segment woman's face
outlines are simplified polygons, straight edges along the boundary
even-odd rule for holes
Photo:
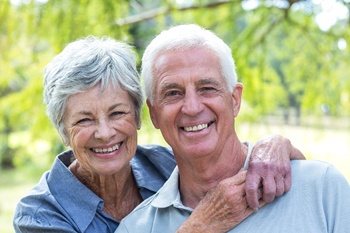
[[[102,93],[99,84],[87,91],[73,95],[68,98],[64,120],[64,124],[68,136],[69,144],[81,166],[90,171],[102,175],[109,175],[117,173],[125,169],[129,169],[129,163],[135,153],[137,144],[137,124],[135,118],[135,107],[131,98],[127,92],[121,89],[116,89],[113,85],[109,85]]]

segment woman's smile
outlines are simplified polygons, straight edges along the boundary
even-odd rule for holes
[[[123,142],[119,143],[113,146],[106,148],[91,148],[92,151],[96,153],[104,153],[102,154],[110,153],[114,151],[118,150],[122,143]]]

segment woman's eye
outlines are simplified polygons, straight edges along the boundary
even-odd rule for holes
[[[84,118],[79,120],[78,119],[77,124],[83,124],[91,121],[92,120],[88,118]]]
[[[111,114],[113,116],[117,116],[125,114],[125,112],[120,111],[116,111]]]

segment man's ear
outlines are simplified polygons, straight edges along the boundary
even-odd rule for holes
[[[235,118],[238,114],[240,110],[242,97],[243,88],[243,84],[238,82],[234,88],[232,95],[234,102],[233,100],[234,107],[233,105],[234,112],[234,116]]]
[[[150,102],[148,98],[146,101],[148,107],[151,120],[153,124],[156,129],[159,129],[159,127],[157,119],[154,108]]]

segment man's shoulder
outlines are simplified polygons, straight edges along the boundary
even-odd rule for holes
[[[291,165],[292,169],[303,169],[318,168],[322,170],[322,171],[327,170],[328,167],[333,166],[329,163],[324,161],[318,160],[291,160]]]
[[[343,174],[333,165],[327,162],[318,160],[292,160],[291,163],[292,172],[292,176],[293,186],[297,182],[302,182],[302,183],[306,182],[313,183],[314,185],[321,184],[319,185],[335,186],[344,185],[348,187],[350,186]]]
[[[308,171],[308,174],[322,174],[327,173],[328,170],[337,170],[337,168],[333,165],[325,161],[317,160],[292,160],[291,163],[291,167],[293,171],[302,172]]]

